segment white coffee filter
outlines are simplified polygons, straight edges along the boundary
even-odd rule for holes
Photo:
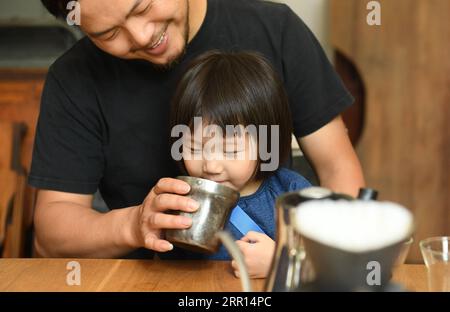
[[[350,252],[360,253],[380,249],[386,247],[404,240],[408,239],[412,233],[413,227],[413,216],[409,210],[397,204],[389,202],[365,201],[345,201],[320,200],[316,201],[309,201],[302,204],[296,209],[294,218],[297,231],[308,238],[327,245]]]

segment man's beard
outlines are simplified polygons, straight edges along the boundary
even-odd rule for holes
[[[155,68],[162,71],[167,71],[171,69],[177,65],[186,53],[187,46],[189,41],[189,31],[190,33],[189,15],[190,9],[189,4],[189,0],[186,0],[187,11],[186,14],[186,21],[184,29],[184,43],[182,51],[173,59],[171,60],[166,64],[156,64],[152,63]]]

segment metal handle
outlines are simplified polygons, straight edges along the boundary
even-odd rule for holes
[[[240,273],[240,277],[242,288],[244,292],[252,292],[250,278],[245,264],[245,260],[243,255],[239,248],[230,234],[225,231],[221,231],[215,234],[222,242],[225,247],[228,251],[233,259],[238,265]]]

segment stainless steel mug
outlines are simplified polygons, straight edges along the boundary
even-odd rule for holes
[[[175,245],[196,252],[213,253],[217,252],[220,246],[220,240],[215,234],[224,229],[225,225],[229,218],[232,210],[236,205],[239,199],[239,192],[231,188],[209,180],[186,176],[180,176],[176,178],[186,182],[191,186],[191,190],[186,196],[190,197],[198,202],[200,206],[198,210],[192,213],[188,212],[174,211],[173,214],[186,216],[192,219],[192,226],[187,229],[174,229],[166,230],[166,239]]]

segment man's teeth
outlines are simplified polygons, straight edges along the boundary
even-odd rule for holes
[[[156,42],[152,47],[151,45],[151,49],[154,49],[160,45],[163,41],[166,35],[166,32],[164,32],[159,39],[158,42]]]

